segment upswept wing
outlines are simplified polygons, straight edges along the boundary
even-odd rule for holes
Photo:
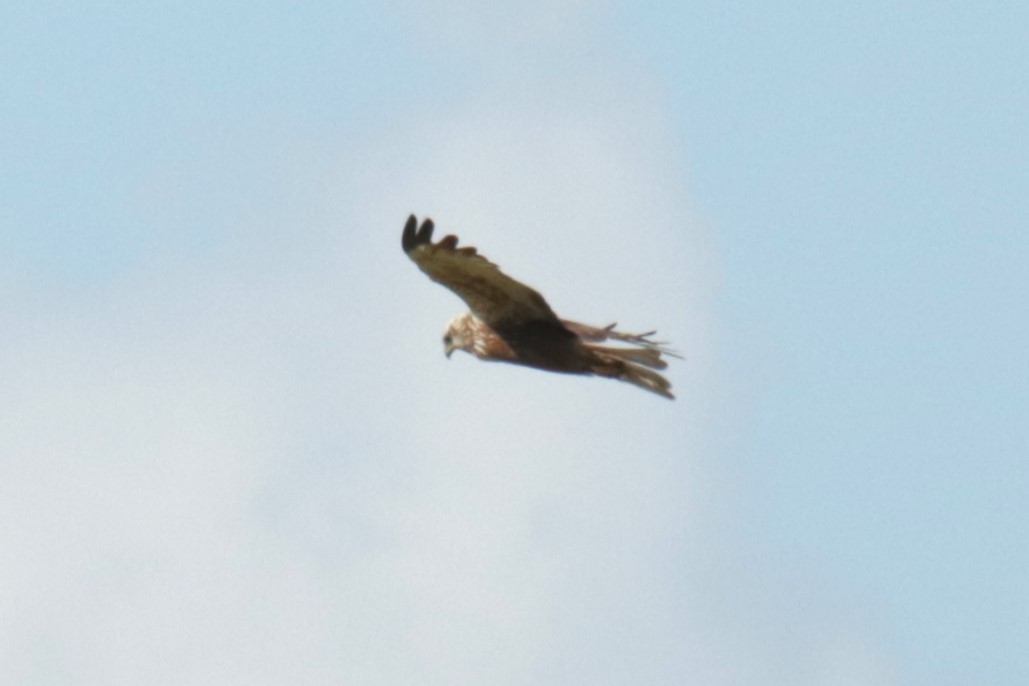
[[[562,325],[540,293],[504,274],[497,266],[478,254],[474,247],[457,247],[457,236],[448,235],[435,243],[431,242],[434,226],[432,219],[425,219],[419,228],[415,216],[411,215],[405,225],[402,237],[402,248],[415,264],[434,281],[448,288],[466,302],[473,314],[494,328],[499,329],[531,321],[542,321]]]

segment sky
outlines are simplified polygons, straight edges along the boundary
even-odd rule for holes
[[[0,8],[0,585],[0,682],[14,684],[663,684],[856,686],[1022,684],[1029,680],[1029,321],[1024,300],[1029,288],[1029,8],[1018,2],[497,2],[387,0],[376,3],[32,3]],[[464,303],[426,279],[401,253],[399,235],[409,213],[427,217],[542,293],[564,318],[658,332],[684,354],[667,369],[678,398],[672,403],[628,385],[442,356],[441,332]]]

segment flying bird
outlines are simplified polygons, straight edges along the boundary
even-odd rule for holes
[[[448,359],[455,350],[462,350],[482,360],[507,362],[554,372],[599,376],[627,382],[672,400],[669,381],[655,371],[668,365],[661,355],[680,357],[662,342],[651,340],[656,331],[640,334],[625,333],[615,329],[615,325],[596,327],[558,318],[539,292],[503,273],[497,266],[478,254],[474,247],[458,247],[458,238],[450,234],[433,244],[434,222],[426,217],[419,228],[416,216],[411,214],[403,230],[401,246],[410,259],[434,281],[450,289],[468,305],[471,311],[457,316],[449,322],[443,337],[444,351]],[[633,347],[618,347],[600,344],[609,341],[624,343]]]

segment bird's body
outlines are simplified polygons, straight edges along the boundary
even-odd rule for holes
[[[561,326],[538,320],[525,325],[496,330],[470,312],[453,318],[444,335],[444,346],[448,348],[448,337],[451,341],[450,348],[464,350],[485,361],[503,361],[557,372],[584,373],[589,371],[584,362],[581,343],[576,336]]]
[[[410,258],[431,278],[458,294],[471,308],[470,312],[454,317],[448,325],[443,340],[447,357],[455,350],[464,350],[481,360],[506,362],[559,373],[594,375],[622,380],[671,399],[670,383],[655,370],[667,367],[662,355],[678,356],[662,344],[649,339],[653,333],[629,334],[617,331],[614,326],[596,327],[559,319],[538,292],[506,275],[470,247],[457,248],[457,237],[449,235],[434,244],[431,240],[434,224],[427,218],[419,228],[413,214],[404,228],[402,246]],[[617,347],[598,344],[607,341],[623,342],[635,347]]]

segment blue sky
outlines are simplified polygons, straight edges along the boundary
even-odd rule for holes
[[[5,683],[172,683],[1023,684],[1029,676],[1029,421],[1027,275],[1029,210],[1029,12],[1022,3],[495,3],[397,1],[377,3],[182,3],[170,8],[47,2],[3,9],[0,24],[0,323],[0,679]],[[440,332],[462,303],[423,277],[401,254],[398,236],[408,212],[429,216],[539,291],[567,318],[659,330],[686,354],[668,370],[679,400],[669,404],[627,386],[442,357]]]

